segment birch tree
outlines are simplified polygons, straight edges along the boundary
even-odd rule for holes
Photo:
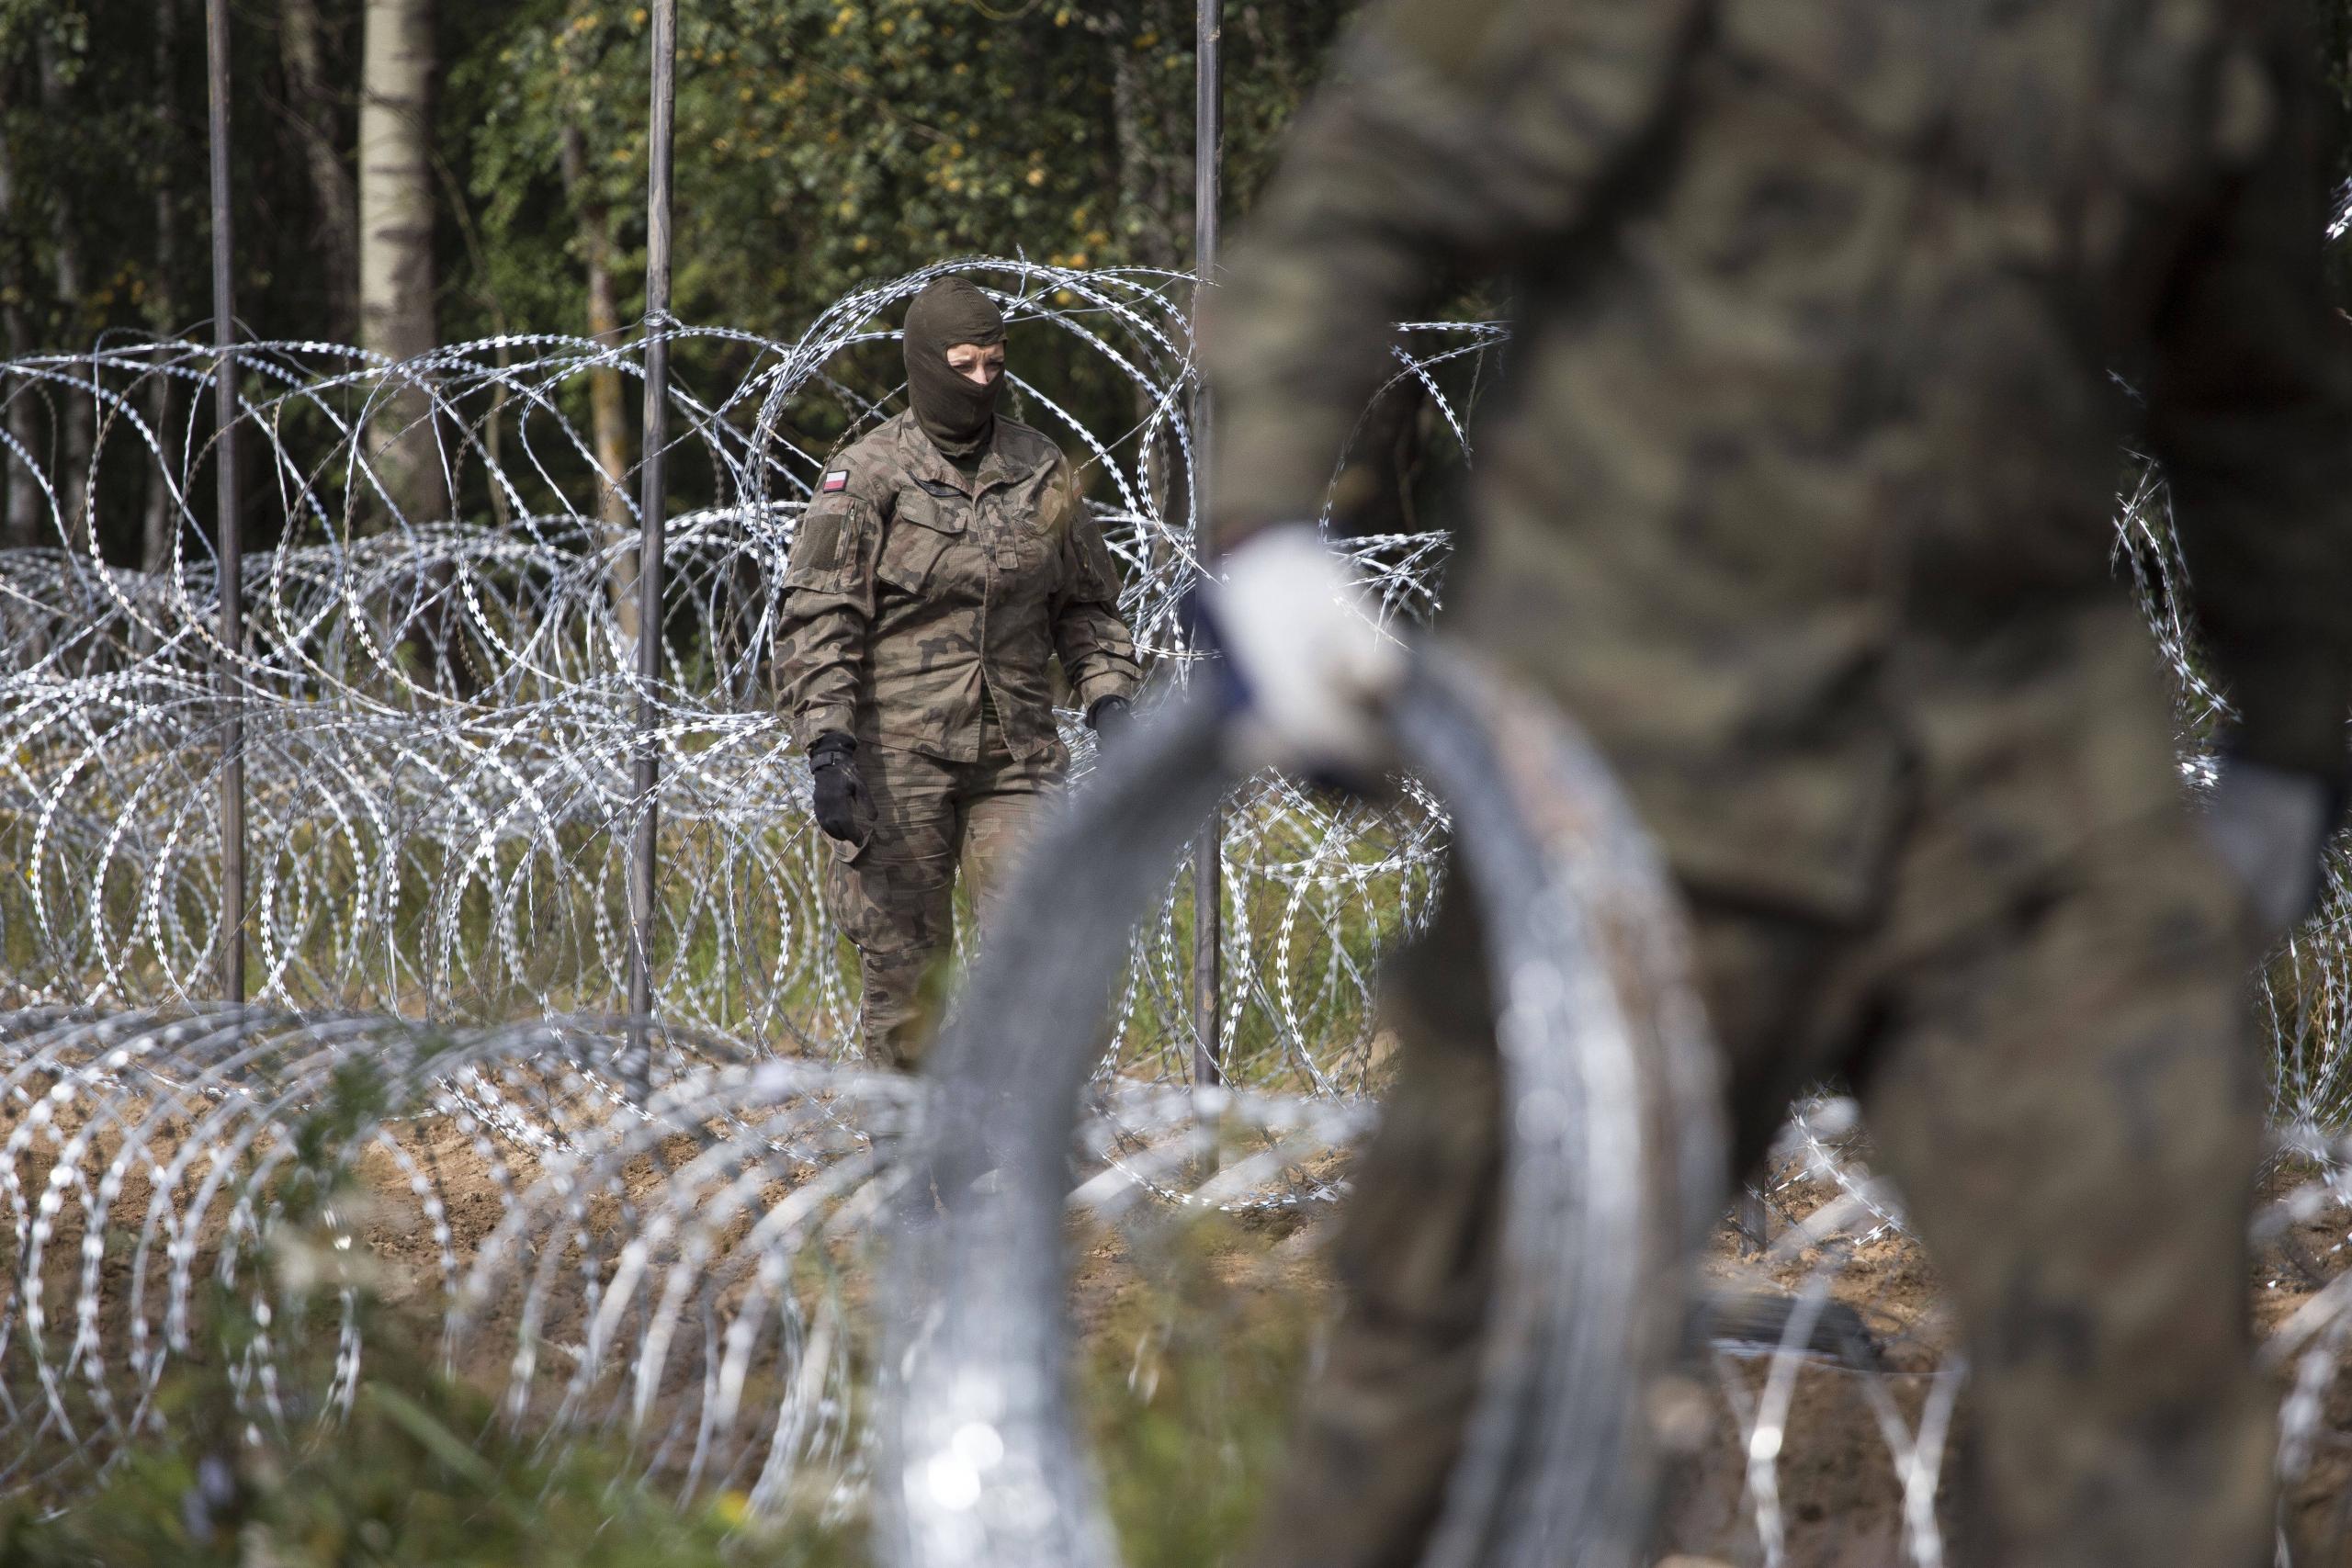
[[[635,552],[618,547],[637,530],[626,496],[628,444],[622,375],[616,367],[603,366],[589,373],[592,440],[604,479],[595,501],[601,541],[614,560],[608,585],[622,638],[634,645],[639,622]],[[588,333],[608,348],[621,341],[621,325],[613,273],[610,205],[588,172],[583,136],[575,119],[562,127],[560,172],[577,215],[584,275]]]
[[[431,155],[432,96],[435,62],[432,0],[367,0],[364,15],[362,91],[358,120],[358,310],[361,346],[403,363],[426,355],[437,345]],[[420,387],[394,384],[379,400],[370,424],[369,447],[389,505],[412,526],[436,520],[448,508],[435,494],[436,447],[429,399]]]

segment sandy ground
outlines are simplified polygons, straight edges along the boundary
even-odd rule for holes
[[[1799,1359],[1776,1483],[1779,1521],[1790,1568],[1869,1568],[1903,1562],[1904,1492],[1885,1432],[1917,1430],[1953,1339],[1928,1259],[1899,1234],[1847,1235],[1820,1245],[1791,1245],[1792,1228],[1840,1198],[1831,1183],[1789,1179],[1773,1190],[1772,1247],[1758,1254],[1727,1224],[1718,1238],[1709,1270],[1724,1287],[1798,1292],[1819,1278],[1871,1334],[1878,1366],[1862,1371],[1824,1355]],[[363,1200],[349,1205],[368,1284],[390,1306],[421,1321],[437,1321],[460,1274],[542,1168],[527,1150],[439,1118],[399,1127],[392,1141],[368,1145],[355,1162]],[[1718,1347],[1693,1382],[1706,1414],[1669,1493],[1664,1549],[1683,1567],[1765,1562],[1745,1427],[1772,1367],[1768,1353]],[[1327,1320],[1337,1303],[1326,1262],[1334,1206],[1313,1203],[1222,1221],[1204,1265],[1210,1288]],[[36,1215],[62,1146],[87,1135],[81,1161],[93,1181],[65,1184],[40,1272],[46,1319],[40,1335],[54,1366],[69,1365],[79,1331],[74,1303],[88,1268],[80,1213],[111,1146],[107,1131],[68,1112],[11,1153],[15,1199]],[[133,1247],[153,1186],[148,1165],[137,1163],[120,1179],[96,1265],[100,1309],[90,1325],[128,1399],[137,1397],[129,1355],[137,1317],[159,1343],[168,1236],[158,1234],[143,1264]],[[1091,1350],[1128,1351],[1115,1343],[1139,1292],[1165,1289],[1164,1269],[1140,1253],[1169,1244],[1164,1213],[1147,1207],[1119,1224],[1073,1222],[1072,1314]],[[2319,1206],[2289,1224],[2280,1203],[2306,1177],[2281,1173],[2262,1194],[2277,1218],[2248,1277],[2256,1330],[2269,1336],[2345,1270],[2348,1225],[2344,1210]],[[2317,1443],[2287,1495],[2287,1517],[2304,1544],[2296,1563],[2352,1564],[2345,1517],[2352,1491],[2352,1383],[2330,1375],[2321,1387]],[[585,1196],[552,1253],[554,1274],[577,1278],[610,1270],[617,1239],[637,1232],[646,1201],[695,1151],[684,1138],[625,1166],[611,1184]],[[492,1386],[503,1381],[521,1322],[520,1294],[510,1291],[480,1303],[460,1371]],[[33,1392],[22,1288],[10,1304],[0,1378],[20,1402]],[[180,1235],[201,1276],[238,1223],[225,1201],[216,1201]],[[557,1292],[538,1335],[553,1355],[582,1338],[587,1297],[576,1288]],[[661,1381],[660,1403],[689,1404],[701,1376],[696,1356],[679,1356]],[[1961,1393],[1941,1477],[1952,1474],[1970,1439],[1967,1396]],[[817,1168],[781,1168],[761,1200],[778,1201]],[[845,1258],[837,1274],[853,1312],[863,1286]],[[531,1404],[549,1409],[557,1378],[543,1370]],[[177,1184],[182,1210],[202,1178],[201,1165]],[[9,1269],[22,1283],[22,1249],[9,1243]],[[435,1201],[448,1231],[446,1247],[430,1224]],[[743,1235],[741,1221],[719,1231],[721,1248]],[[34,1450],[19,1430],[6,1439],[21,1457]],[[1328,1158],[1316,1175],[1336,1176],[1340,1162]],[[130,1285],[147,1280],[136,1314]]]
[[[1777,1482],[1789,1568],[1868,1568],[1904,1562],[1902,1484],[1870,1388],[1874,1382],[1914,1432],[1939,1367],[1952,1348],[1955,1328],[1923,1247],[1899,1234],[1799,1249],[1759,1262],[1728,1225],[1719,1235],[1712,1272],[1726,1281],[1753,1282],[1758,1275],[1792,1292],[1817,1276],[1828,1279],[1832,1298],[1853,1308],[1876,1341],[1881,1370],[1864,1373],[1819,1356],[1801,1361]],[[1752,1398],[1767,1375],[1769,1357],[1717,1351],[1716,1418],[1702,1453],[1678,1476],[1667,1510],[1667,1549],[1686,1555],[1681,1568],[1710,1562],[1744,1565],[1763,1561],[1738,1409],[1724,1385],[1736,1379]],[[2341,1375],[2341,1358],[2332,1358],[2312,1451],[2284,1489],[2282,1517],[2299,1568],[2352,1566],[2352,1388]],[[2352,1216],[2334,1207],[2274,1230],[2253,1252],[2248,1278],[2250,1313],[2258,1343],[2267,1339],[2346,1269]],[[1953,1530],[1951,1478],[1963,1464],[1972,1438],[1969,1399],[1962,1385],[1937,1492],[1943,1529]],[[1776,1191],[1776,1219],[1801,1219],[1838,1196],[1827,1183],[1796,1181]],[[2282,1221],[2287,1198],[2313,1179],[2306,1169],[2274,1172],[2260,1194],[2261,1210]],[[2291,1363],[2271,1369],[2272,1384],[2283,1401],[2294,1369]]]

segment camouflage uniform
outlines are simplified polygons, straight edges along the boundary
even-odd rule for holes
[[[834,841],[825,890],[832,915],[862,953],[865,996],[860,1025],[869,1056],[910,1066],[922,1036],[921,980],[952,942],[954,878],[960,859],[975,897],[985,894],[1033,813],[1057,788],[1069,761],[1055,722],[1051,660],[1058,656],[1078,706],[1132,694],[1139,680],[1129,633],[1115,611],[1119,574],[1060,452],[1043,434],[999,415],[990,445],[967,479],[904,412],[860,440],[829,469],[791,547],[784,616],[786,698],[803,745],[830,731],[854,735],[876,818],[863,844]]]
[[[2259,1136],[2260,1077],[2235,988],[2251,953],[2241,899],[2182,813],[2165,681],[2110,570],[2120,367],[2144,397],[2143,442],[2166,468],[2206,653],[2237,710],[2230,744],[2252,761],[2341,779],[2352,690],[2352,430],[2341,327],[2321,300],[2315,115],[2292,63],[2311,49],[2268,6],[2233,0],[1394,0],[1358,33],[1340,85],[1308,109],[1204,329],[1220,401],[1220,541],[1319,512],[1336,457],[1384,373],[1390,334],[1459,265],[1501,269],[1519,285],[1503,410],[1478,435],[1476,488],[1448,592],[1453,629],[1551,690],[1608,752],[1687,890],[1746,1168],[1806,1081],[1846,1072],[1964,1320],[1982,1439],[1962,1528],[1978,1562],[2248,1566],[2267,1558],[2270,1419],[2248,1363],[2243,1235]],[[1414,1562],[1457,1438],[1492,1262],[1496,1071],[1468,919],[1455,907],[1392,978],[1388,1002],[1408,1043],[1389,1121],[1365,1159],[1340,1262],[1352,1301],[1261,1559],[1345,1565]]]

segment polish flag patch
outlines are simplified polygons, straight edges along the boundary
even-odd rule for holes
[[[831,493],[845,491],[850,479],[850,471],[844,468],[829,471],[823,475],[820,486],[820,493]]]

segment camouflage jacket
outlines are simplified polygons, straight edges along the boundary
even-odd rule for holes
[[[785,696],[802,745],[830,730],[952,761],[978,760],[984,685],[1014,754],[1027,760],[1058,751],[1050,659],[1059,657],[1077,706],[1133,693],[1139,680],[1129,632],[1116,612],[1119,575],[1097,526],[1084,511],[1067,459],[1045,434],[1001,416],[975,479],[967,480],[903,412],[858,441],[828,468],[790,547],[783,619]]]
[[[1392,365],[1390,324],[1430,309],[1442,283],[1481,272],[1512,284],[1513,339],[1484,428],[1447,609],[1469,637],[1540,678],[1600,739],[1686,878],[1849,919],[1865,912],[1888,837],[1925,792],[1978,803],[1971,864],[2025,863],[2171,797],[2162,686],[2113,572],[2118,444],[2132,429],[2167,475],[2195,622],[2235,714],[2233,744],[2259,761],[2342,776],[2352,687],[2352,406],[2345,324],[2322,299],[2323,113],[2301,66],[2318,55],[2278,0],[1380,0],[1293,138],[1206,310],[1203,348],[1218,396],[1220,446],[1211,514],[1226,547],[1261,525],[1319,515],[1342,448]]]

